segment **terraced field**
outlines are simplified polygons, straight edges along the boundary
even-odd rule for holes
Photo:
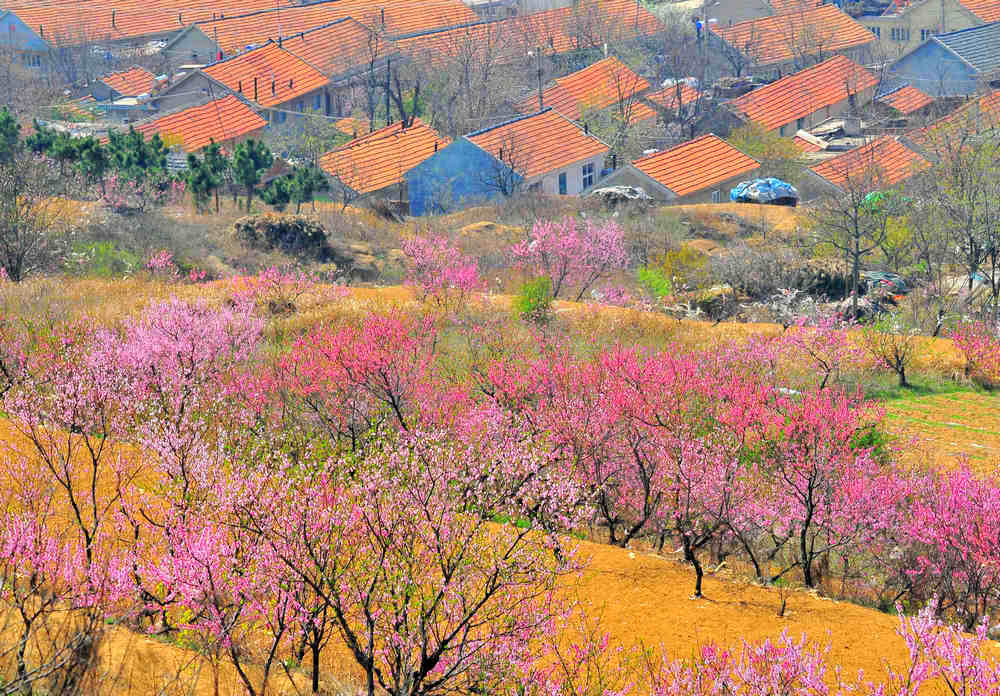
[[[887,404],[887,419],[890,429],[901,436],[904,456],[913,461],[944,466],[953,466],[964,458],[978,471],[985,474],[994,474],[1000,470],[1000,394],[966,391],[896,399]]]

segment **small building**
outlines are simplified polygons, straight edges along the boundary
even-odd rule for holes
[[[406,201],[408,197],[405,174],[440,150],[447,147],[452,142],[418,118],[414,118],[411,124],[407,125],[400,121],[353,140],[321,156],[319,164],[322,170],[333,179],[335,193],[339,193],[345,201],[362,198]]]
[[[768,74],[778,77],[803,69],[837,55],[842,55],[863,63],[872,57],[872,47],[876,39],[870,31],[839,9],[835,4],[815,6],[783,14],[742,22],[725,27],[709,24],[710,43],[728,63],[733,74]]]
[[[419,215],[443,211],[525,191],[556,195],[578,195],[595,184],[602,173],[610,147],[552,108],[546,109],[471,133],[457,140],[406,172],[411,214]]]
[[[598,112],[617,109],[627,117],[633,105],[639,103],[639,95],[650,88],[650,84],[617,57],[609,56],[583,69],[554,80],[554,84],[542,91],[540,106],[537,92],[527,96],[518,103],[517,108],[521,113],[535,113],[540,108],[551,107],[569,119],[578,120],[588,112]]]
[[[930,162],[919,154],[906,146],[897,138],[890,136],[881,136],[862,146],[826,160],[810,168],[810,172],[828,185],[829,192],[834,193],[849,191],[866,192],[899,187],[912,177],[930,166]]]
[[[627,185],[641,188],[656,200],[677,204],[728,202],[729,190],[742,180],[755,177],[761,164],[714,134],[707,134],[669,149],[649,155],[634,161],[601,180],[599,186]]]
[[[995,82],[1000,86],[1000,21],[988,24],[930,37],[916,48],[892,63],[887,71],[890,78],[918,86],[924,93],[937,97],[955,97],[975,94],[985,85]]]
[[[856,112],[862,106],[870,102],[879,80],[875,74],[843,56],[836,56],[819,64],[752,91],[728,102],[727,108],[744,121],[760,123],[767,131],[776,131],[782,136],[793,136],[798,130],[809,129],[826,119]]]
[[[903,86],[881,93],[876,98],[877,102],[893,109],[900,114],[906,116],[920,112],[934,103],[934,99],[918,89],[910,85]]]
[[[1000,20],[1000,4],[992,0],[891,0],[885,9],[858,16],[856,20],[870,30],[876,38],[878,54],[891,60],[913,51],[932,36],[961,30]],[[885,7],[885,2],[872,5],[872,9]]]
[[[310,112],[331,115],[329,96],[327,92],[328,78],[320,71],[281,47],[275,42],[269,42],[260,47],[191,72],[154,96],[156,107],[162,111],[173,111],[206,98],[213,99],[230,93],[237,95],[265,111],[267,118],[274,123],[284,123],[288,117]]]
[[[984,136],[995,138],[1000,132],[1000,90],[995,90],[961,106],[952,112],[925,127],[907,132],[901,139],[907,146],[933,161],[941,154],[954,152],[957,148],[963,148],[969,140]]]
[[[267,121],[247,103],[234,95],[228,95],[221,98],[185,108],[149,121],[135,124],[133,128],[148,138],[157,133],[164,142],[171,147],[177,147],[188,153],[196,152],[214,142],[230,150],[239,142],[259,135],[267,126]]]

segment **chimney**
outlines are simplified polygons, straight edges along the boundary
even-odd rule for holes
[[[292,90],[293,88],[293,80],[291,77],[289,80],[288,86],[289,90]]]
[[[279,48],[281,48],[283,44],[283,37],[280,35],[279,34],[277,44]]]
[[[254,100],[256,103],[258,100],[258,78],[255,76],[253,80],[253,84]]]
[[[112,9],[111,18],[111,25],[113,28],[116,27],[116,9]]]
[[[242,94],[242,80],[238,81],[238,93]]]
[[[39,34],[40,38],[44,38],[44,27],[43,25],[39,25]]]
[[[617,156],[614,152],[612,155],[612,170],[616,170],[617,168]]]
[[[605,58],[607,58],[609,54],[608,45],[606,42],[603,45],[603,54]]]
[[[271,89],[272,95],[273,97],[276,93],[276,81],[272,79],[271,84]]]
[[[435,141],[434,146],[434,152],[436,153],[438,150],[438,141]]]
[[[589,125],[588,123],[584,123],[584,130],[586,135],[589,135]]]
[[[385,23],[385,14],[384,7],[382,7],[380,12],[381,18],[381,23],[384,29]]]
[[[183,25],[182,14],[182,12],[178,12],[178,23],[182,25]]]

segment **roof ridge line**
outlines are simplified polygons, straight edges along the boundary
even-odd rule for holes
[[[463,136],[464,138],[468,138],[480,135],[504,126],[537,116],[554,109],[550,106],[529,114],[523,114],[499,123],[474,131]]]

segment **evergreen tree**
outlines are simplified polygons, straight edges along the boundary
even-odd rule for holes
[[[250,212],[255,187],[259,184],[263,172],[272,164],[273,158],[271,153],[263,143],[252,138],[238,144],[235,149],[231,164],[234,182],[238,185],[245,188],[247,197],[246,204],[247,212]]]

